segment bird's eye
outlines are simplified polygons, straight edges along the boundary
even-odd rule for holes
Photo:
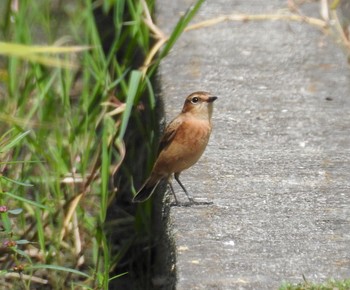
[[[193,97],[191,100],[192,103],[195,104],[199,101],[199,98],[197,97]]]

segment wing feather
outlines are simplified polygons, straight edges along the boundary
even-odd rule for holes
[[[161,152],[162,151],[167,148],[172,141],[175,137],[178,129],[181,123],[181,119],[177,118],[175,119],[169,123],[164,132],[164,134],[160,142],[158,150],[158,157]]]

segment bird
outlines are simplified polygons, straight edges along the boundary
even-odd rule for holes
[[[162,181],[166,180],[174,196],[176,204],[179,204],[170,180],[173,174],[175,179],[186,194],[190,204],[196,203],[193,198],[186,189],[179,179],[181,172],[187,169],[196,163],[201,157],[207,146],[212,129],[212,125],[211,121],[213,110],[213,102],[218,98],[207,91],[198,91],[190,94],[185,100],[182,111],[167,126],[159,144],[158,155],[150,175],[135,195],[132,201],[136,203],[145,201],[150,198]]]

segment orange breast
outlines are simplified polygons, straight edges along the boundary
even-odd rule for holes
[[[190,167],[198,161],[205,149],[209,139],[211,131],[211,126],[208,121],[191,119],[183,122],[176,131],[176,134],[170,145],[165,148],[160,154],[156,162],[153,172],[159,174],[166,176],[176,172],[180,172]]]

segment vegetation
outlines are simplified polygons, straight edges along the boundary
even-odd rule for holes
[[[1,258],[0,286],[5,289],[28,289],[36,287],[43,289],[108,289],[109,282],[129,273],[116,270],[140,233],[148,232],[148,236],[143,236],[145,243],[150,243],[149,223],[152,212],[149,204],[141,205],[136,208],[128,204],[130,210],[123,217],[108,210],[124,189],[125,200],[130,200],[133,189],[134,177],[140,181],[146,169],[142,168],[138,176],[124,165],[125,160],[145,161],[151,164],[156,136],[157,121],[155,113],[157,105],[153,83],[156,70],[161,60],[169,51],[203,1],[199,0],[180,20],[170,36],[164,36],[151,19],[154,1],[118,0],[92,1],[88,0],[70,1],[7,1],[1,2],[0,33],[3,40],[0,44],[0,123],[0,172]],[[114,232],[128,238],[120,247],[112,248],[111,239],[106,228],[107,221]],[[139,143],[135,143],[136,135],[145,144],[141,159],[137,156]],[[157,37],[152,40],[151,33]]]
[[[305,281],[302,283],[294,284],[286,283],[280,287],[280,290],[346,290],[350,289],[350,280],[343,280],[337,281],[333,280],[329,280],[323,284],[319,284],[311,283],[307,281]]]

